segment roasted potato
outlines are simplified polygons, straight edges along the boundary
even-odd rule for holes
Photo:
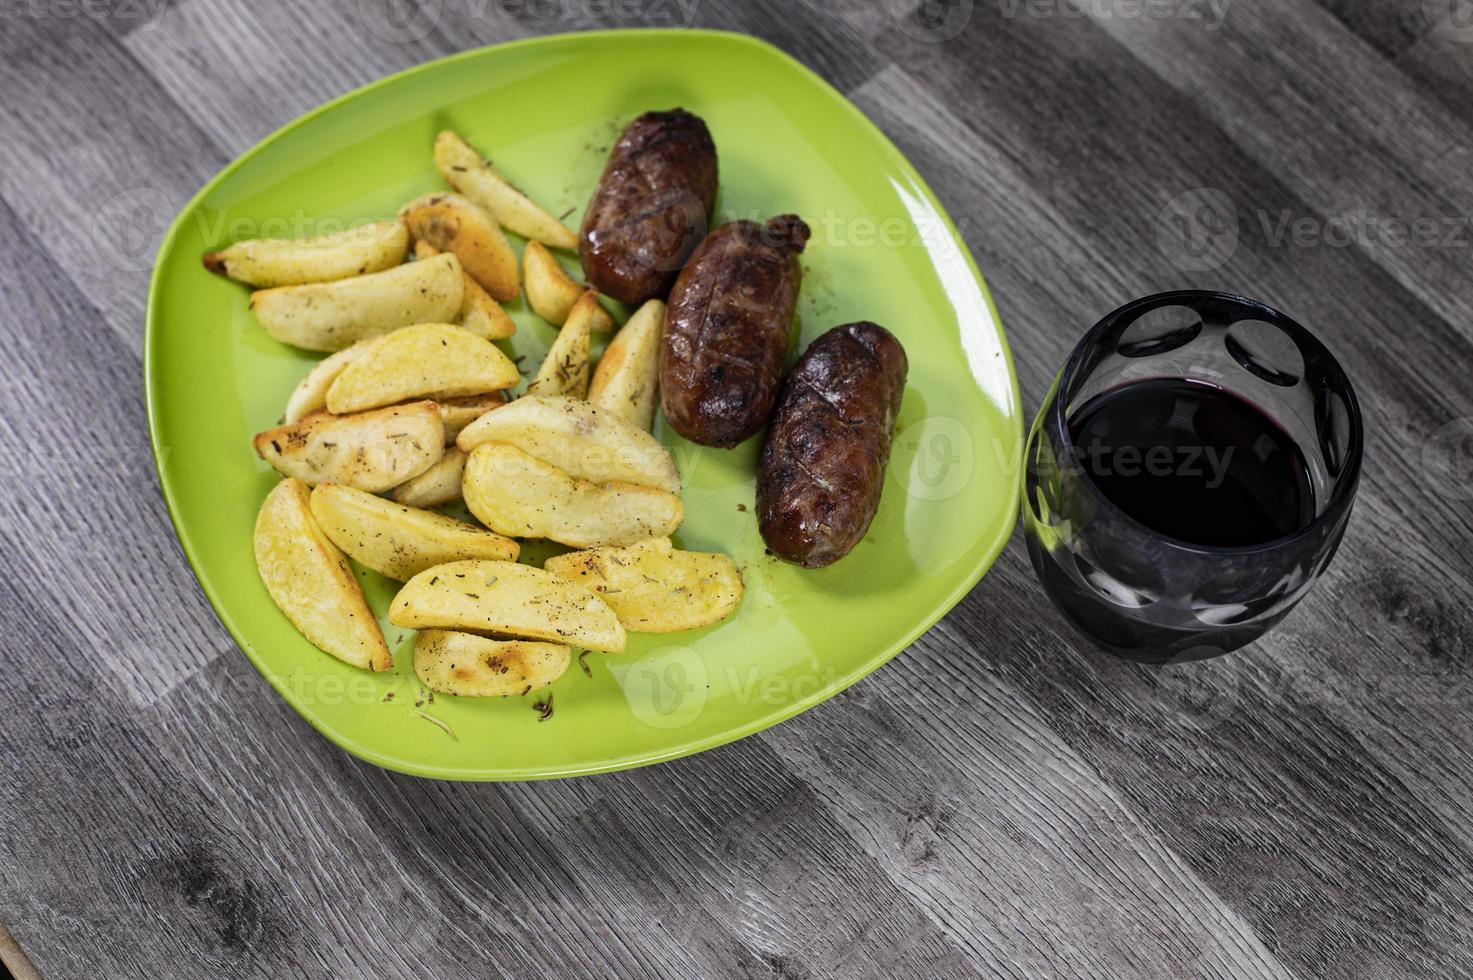
[[[527,640],[498,640],[467,633],[443,630],[423,630],[417,637],[414,649],[415,674],[425,686],[433,691],[465,697],[498,697],[523,695],[550,685],[565,672],[571,661],[571,650],[567,645]]]
[[[311,493],[311,510],[320,528],[336,546],[361,564],[388,577],[403,581],[431,566],[462,559],[475,558],[515,561],[520,550],[516,542],[494,533],[436,513],[389,501],[375,495],[335,484],[319,484]]]
[[[458,321],[461,326],[484,339],[502,339],[515,335],[516,325],[496,300],[462,267],[464,296]],[[415,242],[414,251],[416,259],[427,259],[443,254],[442,250],[424,240]]]
[[[593,312],[597,307],[597,294],[589,289],[577,303],[545,357],[534,380],[528,385],[527,394],[546,395],[563,395],[579,399],[587,395],[589,380],[590,328]]]
[[[596,367],[587,396],[590,403],[621,418],[640,430],[649,431],[652,425],[658,393],[659,358],[666,306],[661,300],[649,300],[638,309],[607,346]]]
[[[466,280],[465,295],[459,322],[461,326],[478,336],[488,340],[509,338],[516,333],[516,324],[493,297],[473,280]]]
[[[442,506],[460,498],[462,494],[462,480],[468,454],[452,445],[446,448],[443,458],[424,472],[393,489],[389,494],[394,501],[413,507],[427,509]]]
[[[392,659],[381,630],[348,563],[315,522],[310,508],[308,487],[299,480],[288,478],[278,483],[267,496],[258,514],[252,545],[259,574],[272,600],[306,639],[320,649],[355,667],[384,672],[392,667]]]
[[[366,353],[347,364],[327,390],[327,408],[333,414],[344,414],[425,397],[448,398],[480,394],[513,386],[521,379],[515,364],[494,345],[457,326],[443,323],[426,323],[402,328],[378,339]]]
[[[267,334],[280,341],[308,350],[338,351],[360,340],[417,323],[451,321],[460,314],[464,296],[461,265],[454,255],[443,255],[432,259],[408,263],[380,272],[336,281],[259,290],[251,294],[250,305]]]
[[[458,630],[497,637],[543,640],[607,652],[623,652],[626,641],[625,631],[612,610],[585,588],[540,569],[507,561],[465,560],[440,565],[424,570],[410,579],[394,599],[389,612],[391,622],[404,628]]]
[[[457,194],[440,192],[414,199],[403,206],[399,213],[414,240],[427,242],[442,252],[455,253],[464,270],[498,301],[515,299],[519,292],[517,260],[493,212]]]
[[[484,525],[504,535],[528,538],[544,538],[577,548],[627,545],[647,538],[673,533],[683,520],[683,506],[678,494],[630,483],[611,482],[600,485],[581,480],[506,443],[486,443],[471,451],[462,479],[462,495],[468,508]]]
[[[575,282],[567,273],[561,264],[544,245],[534,240],[528,242],[523,254],[523,282],[526,292],[528,304],[539,317],[556,326],[562,326],[576,303],[590,287]],[[596,303],[590,327],[594,333],[604,333],[614,330],[615,321],[602,306]]]
[[[680,477],[672,457],[654,437],[616,415],[578,399],[562,396],[528,395],[483,416],[465,428],[457,438],[457,445],[468,452],[491,441],[509,443],[576,478],[594,483],[620,482],[655,488],[674,494],[680,490]]]
[[[501,407],[508,403],[508,397],[505,389],[481,394],[455,398],[443,398],[437,400],[445,428],[445,438],[447,446],[453,444],[460,431],[487,412]]]
[[[347,365],[359,357],[379,338],[373,337],[358,342],[319,361],[299,383],[289,398],[284,414],[284,421],[288,423],[295,422],[313,412],[326,409],[328,389]]]
[[[560,248],[573,249],[578,245],[577,236],[553,216],[519,191],[472,147],[452,131],[446,130],[437,135],[434,148],[435,162],[446,182],[459,193],[492,213],[503,226],[522,237]]]
[[[629,632],[668,633],[699,628],[723,620],[739,605],[743,592],[743,581],[732,560],[724,554],[692,552],[674,549],[668,537],[658,537],[623,548],[603,548],[574,552],[547,559],[544,569],[583,585],[601,597],[614,611]]]
[[[203,256],[204,266],[211,271],[254,287],[264,288],[332,281],[381,271],[401,264],[408,248],[408,229],[399,220],[390,220],[303,239],[261,239],[242,241]]]
[[[252,441],[257,454],[279,472],[309,484],[336,483],[372,493],[388,490],[431,468],[444,454],[443,424],[438,406],[432,401],[423,401],[351,415],[339,416],[317,411],[298,421],[260,433]]]

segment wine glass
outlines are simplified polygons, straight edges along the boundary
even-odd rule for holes
[[[1311,589],[1339,546],[1352,509],[1362,457],[1362,419],[1351,383],[1329,351],[1299,323],[1263,303],[1219,291],[1176,291],[1140,299],[1111,312],[1082,338],[1056,379],[1032,427],[1025,454],[1024,527],[1030,558],[1050,599],[1093,643],[1124,658],[1158,664],[1214,657],[1252,642],[1281,620]]]

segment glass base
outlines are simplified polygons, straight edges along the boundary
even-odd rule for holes
[[[1173,628],[1130,618],[1128,612],[1064,573],[1039,544],[1035,535],[1028,533],[1025,537],[1033,566],[1050,599],[1084,638],[1097,647],[1120,658],[1144,664],[1163,665],[1209,659],[1238,649],[1258,639],[1281,619],[1281,615],[1239,626],[1197,629]]]

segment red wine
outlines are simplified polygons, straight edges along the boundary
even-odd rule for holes
[[[1069,429],[1081,466],[1102,494],[1130,517],[1161,534],[1192,544],[1222,547],[1243,547],[1267,543],[1305,528],[1314,519],[1315,499],[1304,455],[1287,432],[1250,402],[1212,385],[1175,377],[1133,382],[1095,396],[1070,415]]]

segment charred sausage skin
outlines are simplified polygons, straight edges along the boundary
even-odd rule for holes
[[[706,233],[717,190],[717,150],[703,119],[679,108],[668,111],[644,113],[627,127],[616,144],[589,205],[580,230],[580,255],[587,280],[599,291],[630,305],[665,296],[683,265]]]
[[[770,551],[783,559],[811,568],[824,567],[847,555],[865,535],[877,511],[908,369],[907,357],[900,342],[886,329],[868,321],[839,326],[818,338],[801,357],[785,385],[762,452],[757,485],[758,525]]]
[[[670,294],[660,363],[662,409],[670,425],[682,436],[705,445],[729,448],[756,434],[769,419],[778,395],[801,278],[798,258],[809,236],[809,228],[796,215],[780,215],[763,225],[742,220],[721,226],[706,237],[679,276]]]

